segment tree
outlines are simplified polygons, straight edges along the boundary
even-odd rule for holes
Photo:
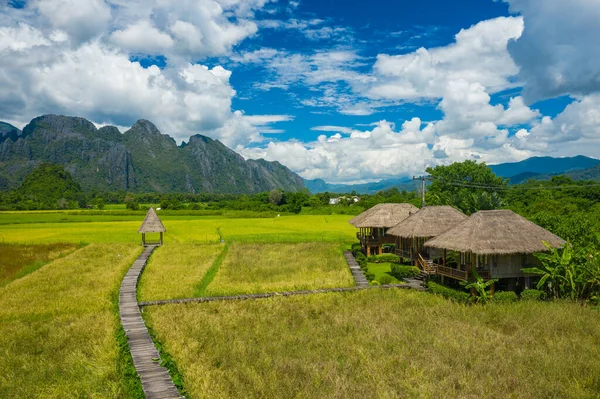
[[[469,214],[481,210],[498,208],[503,206],[503,195],[502,190],[508,186],[508,180],[495,175],[485,163],[478,163],[474,161],[467,160],[463,162],[458,162],[445,166],[428,167],[426,171],[430,174],[432,181],[428,188],[427,203],[441,205],[451,205]]]
[[[96,198],[95,203],[96,207],[100,210],[103,210],[105,206],[105,203],[103,198]]]
[[[473,297],[475,302],[485,304],[488,302],[491,297],[491,293],[487,288],[494,284],[499,279],[491,279],[486,281],[478,274],[476,270],[473,270],[473,276],[475,277],[475,281],[469,283],[465,282],[460,282],[465,288],[474,290],[477,294]]]
[[[269,196],[269,200],[272,204],[276,205],[280,205],[282,202],[283,198],[283,194],[280,190],[274,189],[270,191]]]

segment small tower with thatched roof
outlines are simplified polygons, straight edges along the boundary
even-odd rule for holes
[[[416,265],[420,254],[426,260],[435,255],[427,248],[423,247],[424,242],[433,237],[437,236],[454,227],[467,219],[466,215],[450,206],[426,206],[388,230],[387,234],[397,237],[396,246],[396,254],[401,257],[410,259]]]
[[[148,211],[137,233],[142,233],[142,246],[159,245],[163,245],[163,233],[167,231],[160,219],[153,208],[151,207]],[[149,233],[159,233],[159,240],[150,240],[145,237]]]
[[[357,237],[360,240],[361,244],[367,255],[376,254],[382,254],[382,244],[395,244],[395,237],[386,234],[387,230],[405,219],[413,213],[417,212],[418,208],[411,204],[407,203],[388,203],[386,204],[378,204],[350,220],[349,223],[358,228]]]

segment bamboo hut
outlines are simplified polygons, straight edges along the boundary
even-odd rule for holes
[[[153,208],[151,207],[148,211],[137,233],[142,233],[142,246],[159,245],[163,245],[163,233],[167,231],[160,219]],[[145,235],[149,233],[159,233],[159,237],[158,240],[149,240]]]
[[[531,279],[522,272],[522,268],[534,266],[540,263],[532,253],[548,251],[543,241],[554,247],[559,247],[565,244],[564,240],[521,216],[509,210],[493,210],[491,211],[479,211],[458,225],[437,236],[425,242],[423,247],[439,249],[444,251],[442,263],[437,265],[437,274],[458,280],[469,280],[472,276],[472,270],[476,270],[479,275],[484,278],[497,278],[508,289],[514,289],[517,283],[523,287],[528,288]],[[448,255],[452,251],[452,258]]]
[[[357,237],[360,241],[363,248],[368,256],[372,254],[381,254],[383,244],[395,244],[395,237],[386,234],[387,230],[418,211],[418,208],[411,204],[405,203],[390,203],[388,204],[378,204],[350,220],[349,223],[358,228]]]
[[[426,206],[410,216],[387,231],[387,235],[392,235],[396,237],[396,254],[401,257],[409,259],[415,264],[419,264],[418,260],[426,260],[439,255],[436,250],[423,247],[423,244],[429,239],[437,236],[454,227],[464,221],[468,217],[461,212],[450,206]],[[421,265],[423,269],[427,265]]]

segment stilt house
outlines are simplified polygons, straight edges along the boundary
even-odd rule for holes
[[[405,203],[390,203],[388,204],[378,204],[350,220],[349,223],[359,229],[357,236],[367,256],[374,254],[381,254],[383,244],[394,244],[396,240],[394,236],[387,235],[387,230],[405,219],[413,213],[417,212],[418,208],[411,204]]]
[[[437,255],[437,250],[429,248],[424,248],[423,245],[428,239],[435,237],[456,226],[468,218],[461,212],[450,206],[426,206],[388,230],[386,234],[396,236],[396,254],[402,258],[406,259],[410,259],[412,263],[416,265],[421,261],[425,261]]]
[[[538,266],[540,262],[532,253],[548,251],[543,241],[554,247],[559,247],[565,244],[564,240],[521,216],[509,210],[478,211],[461,223],[441,234],[425,242],[424,247],[443,251],[442,257],[433,265],[441,276],[457,280],[468,280],[472,278],[472,271],[476,270],[479,276],[486,279],[498,278],[503,289],[513,290],[518,286],[528,289],[531,283],[530,278],[522,272],[522,268]]]

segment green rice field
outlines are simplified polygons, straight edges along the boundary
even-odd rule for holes
[[[239,301],[146,306],[143,313],[156,338],[178,369],[188,398],[290,398],[398,398],[597,398],[600,391],[600,318],[598,310],[568,302],[524,302],[471,306],[457,304],[428,293],[403,289],[371,290]],[[118,319],[117,294],[121,279],[142,250],[137,230],[145,214],[114,210],[102,212],[44,212],[0,213],[0,320],[0,398],[142,398]],[[220,215],[160,214],[167,231],[164,245],[154,251],[139,282],[138,299],[144,301],[215,295],[227,295],[331,287],[346,287],[354,284],[341,252],[355,242],[355,229],[347,223],[351,215],[305,215],[264,218],[230,218]],[[376,264],[369,267],[380,278],[388,273],[388,264]]]

